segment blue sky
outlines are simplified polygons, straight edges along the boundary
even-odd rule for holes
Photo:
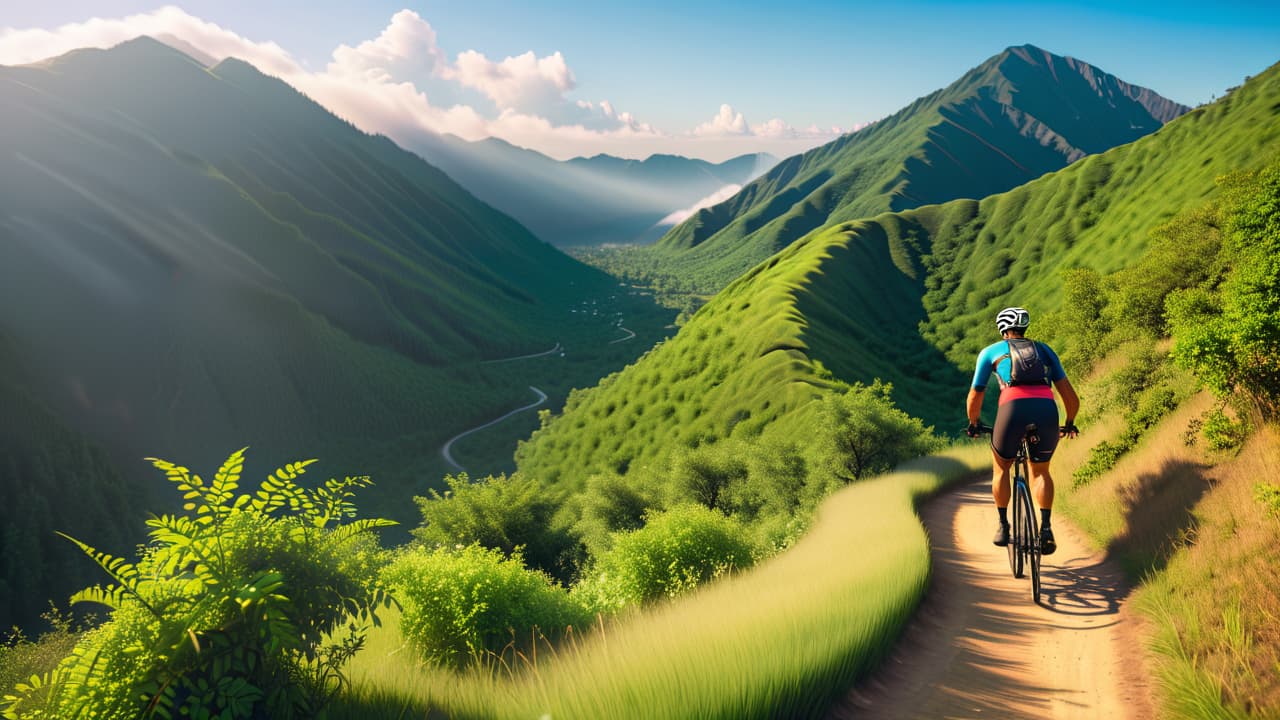
[[[527,122],[507,131],[521,144],[537,146],[536,118],[603,131],[611,127],[605,118],[585,119],[548,107],[553,102],[579,103],[607,101],[615,113],[628,112],[634,126],[682,138],[676,151],[698,154],[688,134],[719,115],[735,139],[715,138],[709,126],[699,139],[709,148],[747,147],[753,134],[762,147],[769,144],[751,128],[776,118],[791,133],[787,145],[778,134],[776,147],[813,145],[832,133],[889,115],[915,98],[946,85],[1004,47],[1026,43],[1083,59],[1117,76],[1189,105],[1205,102],[1280,59],[1280,3],[1128,3],[922,2],[876,3],[626,2],[444,0],[414,3],[374,0],[358,3],[329,0],[192,0],[177,3],[182,11],[257,43],[275,42],[307,71],[324,72],[339,45],[354,47],[378,37],[399,10],[412,9],[421,27],[429,27],[444,61],[473,50],[487,63],[476,72],[495,70],[503,59],[531,52],[537,60],[558,54],[573,82],[530,91],[523,105],[504,106],[492,88],[443,80],[438,71],[394,78],[413,82],[435,109],[461,105],[489,118],[514,107]],[[160,5],[142,0],[76,0],[68,2],[28,3],[0,11],[0,27],[23,30],[154,12]],[[562,136],[543,151],[567,156],[576,141],[590,154],[591,137]],[[663,144],[648,141],[636,144],[637,156]]]

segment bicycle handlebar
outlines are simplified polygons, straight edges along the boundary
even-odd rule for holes
[[[983,435],[992,435],[995,428],[978,422],[975,426],[972,426],[977,432],[970,437],[975,437]],[[1059,430],[1060,436],[1066,436],[1068,432],[1080,433],[1078,429],[1072,422],[1067,425],[1063,425],[1059,426]],[[969,430],[969,427],[966,427],[966,434]]]

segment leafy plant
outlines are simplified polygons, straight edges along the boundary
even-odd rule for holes
[[[618,534],[611,549],[597,560],[593,573],[575,587],[572,593],[588,608],[597,612],[610,613],[665,597],[674,597],[732,570],[746,569],[753,564],[757,548],[741,524],[717,511],[695,504],[686,504],[652,516],[642,529]]]
[[[524,547],[521,557],[531,566],[545,571],[562,580],[569,580],[575,571],[574,554],[577,544],[572,536],[552,521],[561,506],[558,494],[531,478],[521,475],[489,477],[473,482],[463,473],[445,478],[448,489],[443,493],[431,489],[429,497],[415,497],[423,518],[423,524],[411,532],[428,547],[451,547],[475,544],[499,550],[509,557]]]
[[[870,385],[856,384],[843,393],[832,393],[823,399],[819,411],[817,463],[819,472],[826,472],[847,482],[863,479],[889,470],[901,461],[940,449],[942,443],[920,419],[912,417],[895,407],[891,399],[892,385],[878,381]]]
[[[426,661],[458,667],[482,661],[509,643],[519,648],[536,641],[535,634],[552,639],[570,627],[580,627],[590,618],[587,612],[577,604],[543,572],[526,569],[518,550],[509,556],[500,551],[474,544],[465,547],[411,548],[401,552],[382,574],[383,580],[393,588],[402,606],[400,631]]]
[[[1220,407],[1206,413],[1201,424],[1200,429],[1206,440],[1209,447],[1214,450],[1233,450],[1239,448],[1248,436],[1249,424],[1243,419],[1234,419],[1230,417]]]
[[[1262,504],[1266,512],[1273,517],[1280,518],[1280,485],[1273,483],[1259,483],[1255,485],[1255,499]]]
[[[378,622],[376,610],[392,601],[374,577],[379,550],[368,532],[395,523],[376,519],[355,520],[354,490],[371,484],[367,477],[332,479],[312,490],[295,482],[315,460],[289,463],[268,476],[254,493],[236,494],[244,462],[244,449],[232,454],[208,483],[185,468],[163,460],[151,459],[183,496],[183,513],[149,519],[149,540],[136,564],[68,537],[112,577],[112,584],[87,588],[71,600],[105,605],[113,611],[110,621],[85,636],[53,672],[18,686],[4,712],[7,718],[264,717],[315,717],[343,685],[342,667],[362,645],[367,624]]]
[[[1253,400],[1267,419],[1280,414],[1280,198],[1280,162],[1274,162],[1255,172],[1237,172],[1220,179],[1223,197],[1220,214],[1226,237],[1223,250],[1230,269],[1218,290],[1192,290],[1169,297],[1168,310],[1175,340],[1174,357],[1183,366],[1191,369],[1221,398],[1239,392]]]

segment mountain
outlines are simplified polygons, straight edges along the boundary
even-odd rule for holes
[[[672,155],[654,155],[642,161],[603,155],[559,161],[532,150],[521,148],[495,138],[472,142],[446,135],[419,138],[410,148],[441,169],[485,202],[517,219],[539,238],[558,246],[567,246],[654,241],[671,226],[660,222],[670,214],[688,208],[728,186],[745,184],[778,162],[771,154],[746,154],[718,164]]]
[[[159,42],[143,38],[106,50],[81,50],[36,65],[0,68],[0,107],[5,108],[0,144],[0,349],[0,434],[7,432],[0,471],[9,508],[52,508],[44,533],[98,525],[53,493],[66,493],[62,482],[31,483],[28,469],[57,466],[58,476],[93,467],[106,488],[124,476],[131,493],[102,496],[101,513],[153,511],[147,490],[163,483],[139,459],[156,455],[206,472],[232,450],[250,444],[263,463],[283,463],[305,453],[320,456],[330,474],[373,474],[379,489],[364,510],[415,520],[409,496],[422,493],[447,471],[439,452],[444,439],[526,403],[531,381],[522,364],[480,363],[544,350],[558,341],[574,352],[537,382],[558,402],[570,386],[588,384],[641,351],[640,343],[606,346],[619,333],[616,319],[602,312],[618,284],[540,241],[519,223],[477,199],[434,167],[384,138],[362,133],[287,86],[237,59],[208,67]],[[613,300],[610,309],[640,308],[639,298]],[[29,597],[50,597],[40,588],[27,588]],[[598,301],[595,313],[576,311]]]
[[[1034,335],[1053,329],[1042,322],[1063,303],[1063,270],[1082,267],[1110,273],[1139,261],[1152,230],[1176,214],[1198,208],[1217,193],[1216,177],[1236,170],[1256,167],[1280,153],[1280,64],[1267,70],[1213,105],[1194,110],[1138,140],[1086,158],[1009,191],[977,200],[965,199],[837,223],[801,238],[730,283],[670,338],[633,365],[569,399],[563,414],[553,418],[520,447],[516,463],[522,473],[578,486],[594,475],[620,473],[641,484],[646,476],[663,477],[681,453],[737,437],[757,447],[811,442],[819,400],[855,382],[890,381],[897,406],[951,434],[963,426],[968,380],[977,351],[993,339],[993,318],[1000,307],[1018,304],[1032,309]]]
[[[888,118],[801,155],[787,158],[724,202],[698,212],[663,236],[642,261],[652,273],[680,278],[699,292],[714,292],[751,267],[811,231],[845,221],[962,198],[980,198],[1013,188],[1090,155],[1133,141],[1156,130],[1190,108],[1120,80],[1087,63],[1026,45],[1010,48],[969,71],[952,85],[919,99]]]

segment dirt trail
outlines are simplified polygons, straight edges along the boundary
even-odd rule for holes
[[[1044,559],[1042,571],[1042,607],[1032,604],[1029,578],[1015,579],[1010,574],[1006,551],[990,544],[995,525],[988,480],[984,478],[929,501],[921,512],[931,540],[935,572],[928,596],[902,639],[878,673],[853,691],[830,715],[835,718],[933,719],[986,718],[1124,719],[1141,720],[1153,718],[1136,629],[1137,619],[1125,605],[1128,590],[1118,569],[1090,550],[1081,533],[1059,518],[1053,520],[1059,550]]]

